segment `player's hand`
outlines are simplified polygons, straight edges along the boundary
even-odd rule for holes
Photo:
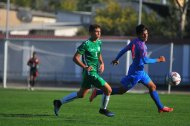
[[[119,61],[118,60],[114,60],[110,63],[113,65],[118,65],[119,63]]]
[[[91,71],[93,69],[92,66],[86,66],[84,69],[87,71]]]
[[[159,62],[165,62],[166,60],[164,56],[160,56],[158,59]]]
[[[104,69],[104,64],[102,64],[104,63],[100,64],[99,71],[101,73],[103,73]]]

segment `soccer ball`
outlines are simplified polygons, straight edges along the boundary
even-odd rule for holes
[[[167,84],[175,86],[180,84],[181,80],[180,74],[176,72],[171,72],[166,76],[166,80]]]

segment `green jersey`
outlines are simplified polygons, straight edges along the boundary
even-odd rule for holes
[[[97,40],[94,42],[88,40],[84,42],[78,47],[77,52],[82,55],[82,59],[83,63],[87,66],[91,66],[93,69],[89,72],[88,72],[84,70],[83,73],[83,80],[81,84],[81,87],[86,88],[91,88],[91,85],[93,85],[98,88],[99,88],[105,85],[106,81],[100,76],[99,76],[98,72],[99,62],[99,57],[101,53],[101,46],[102,42],[101,40]]]
[[[78,47],[77,52],[82,55],[82,60],[84,64],[88,66],[92,66],[94,68],[90,71],[93,72],[98,71],[99,63],[99,58],[101,51],[101,47],[102,41],[98,39],[99,40],[97,40],[94,42],[93,42],[89,40],[88,40],[84,42]]]

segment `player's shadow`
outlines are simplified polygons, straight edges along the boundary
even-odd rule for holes
[[[4,114],[6,113],[0,113],[0,117],[21,117],[25,118],[34,117],[48,117],[53,115],[43,114],[9,114],[11,113],[7,114],[8,113]]]

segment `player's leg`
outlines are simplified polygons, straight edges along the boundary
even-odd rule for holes
[[[32,74],[31,77],[30,86],[30,90],[34,91],[32,90],[34,90],[35,78],[34,74]]]
[[[71,93],[59,100],[54,100],[53,103],[54,107],[54,111],[55,115],[59,116],[58,115],[58,112],[61,106],[62,105],[69,102],[73,101],[73,100],[78,98],[82,98],[88,93],[89,89],[86,89],[82,88],[77,92],[73,92]]]
[[[28,87],[30,91],[32,88],[32,84],[33,76],[31,71],[30,70],[29,80],[29,84]]]
[[[131,75],[127,75],[129,76],[126,76],[121,79],[121,84],[123,84],[119,87],[112,88],[112,92],[111,95],[121,95],[125,93],[136,85],[138,81],[138,77],[137,80],[134,76],[133,79]],[[96,89],[98,88],[94,88],[92,91],[90,98],[89,97],[90,102],[92,102],[94,98],[98,95],[104,94],[103,93],[103,91],[101,90]]]
[[[108,102],[109,104],[110,95],[112,91],[112,90],[109,84],[100,76],[98,75],[100,74],[95,73],[91,73],[93,74],[88,76],[89,82],[97,88],[100,88],[98,89],[102,90],[103,96],[102,94],[102,99],[101,106],[99,112],[100,113],[105,115],[109,117],[115,116],[114,115],[114,113],[113,113],[108,110],[107,111]]]
[[[109,117],[113,117],[115,114],[109,111],[107,108],[109,101],[112,90],[109,84],[106,82],[104,86],[103,86],[99,88],[103,91],[102,100],[101,106],[99,112],[99,113],[103,114]]]
[[[142,74],[141,83],[142,83],[149,89],[149,93],[151,97],[155,103],[158,109],[162,109],[164,107],[161,102],[158,94],[156,90],[156,86],[150,78],[146,72],[142,72]]]
[[[157,106],[158,109],[162,109],[164,107],[161,102],[158,94],[156,90],[156,85],[151,81],[150,81],[147,86],[148,87],[151,98],[152,98]]]
[[[117,94],[121,95],[127,92],[127,89],[123,86],[119,86],[121,87],[116,87],[112,88],[112,92],[111,95],[119,95]],[[99,89],[95,88],[93,88],[92,91],[91,96],[89,98],[90,102],[92,102],[96,96],[104,94],[103,93],[103,91]]]
[[[160,100],[159,96],[156,90],[156,86],[152,80],[150,78],[146,72],[145,71],[142,75],[141,82],[149,89],[149,93],[151,97],[155,103],[157,107],[159,112],[169,112],[173,111],[173,108],[165,107],[163,105]]]
[[[36,79],[38,75],[38,71],[36,69],[33,74],[32,85],[32,87],[34,87],[36,83]]]
[[[158,109],[158,111],[159,113],[164,112],[172,112],[173,110],[173,108],[171,108],[163,106],[163,105],[160,100],[159,96],[156,90],[156,85],[151,81],[150,81],[147,86],[148,86],[150,95],[151,97],[154,101]]]

